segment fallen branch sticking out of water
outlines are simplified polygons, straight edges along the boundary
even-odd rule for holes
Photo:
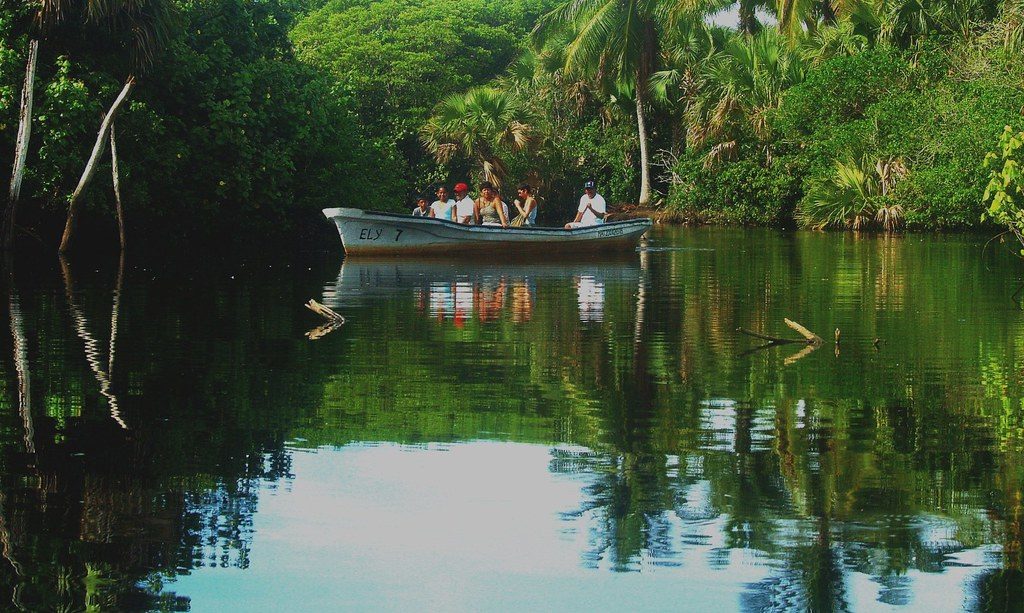
[[[823,343],[823,339],[800,324],[788,319],[783,319],[786,325],[800,334],[803,338],[796,339],[772,336],[750,331],[738,327],[739,332],[768,342],[763,345],[745,351],[740,355],[747,355],[759,351],[781,345],[792,344],[806,345],[803,349],[785,359],[784,364],[788,366],[818,349]],[[838,341],[836,346],[838,352]]]
[[[797,322],[785,318],[784,321],[786,325],[800,334],[803,338],[797,339],[772,336],[750,331],[742,328],[738,328],[738,332],[767,341],[773,345],[798,343],[817,346],[822,344],[823,340],[818,336]]]
[[[340,327],[345,323],[345,318],[341,315],[328,307],[312,299],[310,299],[305,305],[308,309],[326,319],[327,323],[321,325],[307,332],[306,337],[311,340],[316,340],[325,336]]]

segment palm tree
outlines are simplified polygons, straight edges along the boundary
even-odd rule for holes
[[[662,0],[568,0],[541,18],[533,33],[535,45],[541,48],[555,35],[568,35],[569,42],[564,51],[564,70],[567,74],[582,76],[596,81],[612,91],[633,91],[635,100],[641,162],[641,185],[638,205],[643,206],[650,204],[650,160],[645,108],[648,104],[648,84],[657,67],[662,26],[668,14],[667,3]]]
[[[735,6],[738,17],[736,31],[747,36],[752,36],[756,34],[762,29],[762,25],[757,18],[757,9],[769,9],[773,4],[771,0],[677,0],[670,3],[668,7],[670,14],[689,16],[694,15],[710,15]]]
[[[71,246],[80,198],[91,181],[115,119],[137,83],[137,79],[152,63],[156,54],[169,40],[177,15],[173,0],[88,0],[87,19],[104,27],[114,39],[126,35],[130,53],[129,73],[119,94],[103,117],[98,135],[82,175],[69,203],[67,218],[59,250],[61,254],[66,253]]]
[[[686,114],[700,93],[703,82],[702,73],[708,61],[725,46],[730,30],[719,27],[709,27],[701,18],[682,22],[670,29],[662,59],[664,68],[651,76],[651,89],[654,100],[671,111],[674,115],[673,122],[672,154],[676,152],[687,143],[675,131],[684,132]]]
[[[826,25],[832,25],[843,19],[847,18],[862,7],[869,4],[873,0],[776,0],[776,16],[778,24],[778,30],[792,42],[798,41],[805,32],[813,34],[819,23]]]
[[[709,165],[721,159],[732,157],[738,146],[740,133],[749,128],[760,140],[767,140],[769,133],[768,113],[780,103],[783,90],[804,80],[805,63],[780,35],[771,30],[764,30],[752,38],[740,35],[732,37],[722,49],[706,62],[701,77],[703,81],[701,93],[687,111],[687,121],[690,139],[696,145],[708,144],[712,145],[705,163]]]
[[[908,175],[908,169],[901,158],[871,159],[865,156],[857,160],[835,162],[835,169],[833,174],[813,179],[801,204],[798,216],[803,225],[817,229],[829,227],[849,227],[855,230],[865,228],[873,222],[889,233],[903,225],[904,211],[898,203],[891,202],[888,198],[897,183]]]
[[[853,20],[845,19],[835,24],[819,28],[802,40],[798,47],[801,57],[811,65],[816,66],[825,61],[834,57],[855,55],[867,49],[871,42],[866,35],[859,33],[857,25]]]
[[[483,179],[500,186],[508,175],[507,165],[500,155],[503,150],[522,151],[531,144],[532,132],[527,114],[517,103],[514,95],[487,87],[476,87],[463,94],[452,95],[438,106],[435,113],[421,129],[420,137],[423,144],[439,163],[447,163],[458,153],[480,164]]]

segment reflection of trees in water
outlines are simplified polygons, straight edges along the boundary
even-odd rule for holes
[[[596,567],[605,559],[615,571],[635,570],[642,554],[651,558],[657,563],[671,563],[680,550],[672,531],[672,516],[675,509],[685,507],[688,482],[678,476],[678,467],[662,455],[614,455],[555,451],[550,468],[554,472],[582,476],[591,481],[584,489],[586,499],[581,507],[563,514],[568,521],[586,520],[588,527],[588,548],[584,554],[584,564]]]
[[[215,287],[208,295],[183,296],[150,288],[145,294],[125,294],[123,262],[112,290],[90,279],[77,289],[71,266],[64,269],[67,292],[60,292],[60,275],[54,271],[19,277],[8,267],[7,302],[14,351],[0,357],[0,364],[15,362],[16,381],[4,380],[1,407],[13,407],[16,421],[0,414],[0,543],[6,561],[0,561],[0,604],[29,610],[136,609],[185,610],[189,601],[166,590],[165,579],[200,564],[247,566],[258,484],[290,477],[290,456],[281,443],[295,416],[279,409],[315,395],[317,376],[290,366],[307,347],[291,329],[257,335],[249,324],[265,315],[267,296]],[[112,319],[110,341],[94,336],[97,306],[103,304]],[[283,370],[278,374],[259,366],[269,352],[258,343],[276,342],[270,353]],[[241,315],[240,322],[203,315],[225,308]],[[149,300],[162,301],[158,319],[148,319]],[[265,292],[280,301],[280,284]],[[170,324],[164,318],[169,311],[182,318]],[[28,292],[18,291],[27,278],[33,285]],[[223,347],[231,347],[232,359],[224,359]],[[192,309],[174,302],[192,301]],[[117,419],[132,427],[122,430]]]

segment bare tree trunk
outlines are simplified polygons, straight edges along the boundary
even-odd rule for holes
[[[637,88],[637,118],[640,147],[641,169],[641,186],[638,204],[641,208],[649,205],[650,201],[650,163],[648,147],[648,138],[644,107],[644,100],[646,96],[641,94],[641,89],[646,85],[638,83]]]
[[[39,41],[34,39],[30,41],[24,84],[22,92],[19,119],[19,126],[7,206],[4,213],[2,225],[2,233],[3,249],[8,250],[12,247],[18,202],[20,197],[20,192],[30,140],[32,111],[34,92],[34,80],[37,62]]]
[[[121,261],[123,267],[124,252],[126,248],[126,237],[121,195],[119,181],[119,172],[115,133],[115,124],[110,124],[110,142],[112,165],[112,178],[116,207],[116,212],[118,224],[120,244],[122,254]]]
[[[66,223],[58,253],[65,254],[71,246],[75,224],[77,220],[77,208],[81,197],[94,175],[98,161],[103,152],[110,127],[136,83],[134,76],[130,76],[119,94],[103,119],[97,139],[83,173],[70,201],[68,211]]]

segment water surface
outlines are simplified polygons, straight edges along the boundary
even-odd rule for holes
[[[302,610],[357,609],[429,610],[586,609],[794,610],[1017,610],[1024,605],[1021,543],[1024,476],[1024,384],[1018,351],[1024,352],[1024,313],[1016,299],[1024,267],[1002,247],[983,249],[984,236],[877,237],[763,230],[657,228],[640,252],[625,257],[535,261],[337,260],[334,256],[176,268],[131,262],[51,266],[19,261],[7,292],[0,400],[0,599],[25,609]],[[795,338],[782,319],[794,319],[826,339],[816,351],[797,344],[766,348],[736,328]],[[311,341],[304,335],[320,323],[301,304],[314,297],[346,316],[344,325]]]

